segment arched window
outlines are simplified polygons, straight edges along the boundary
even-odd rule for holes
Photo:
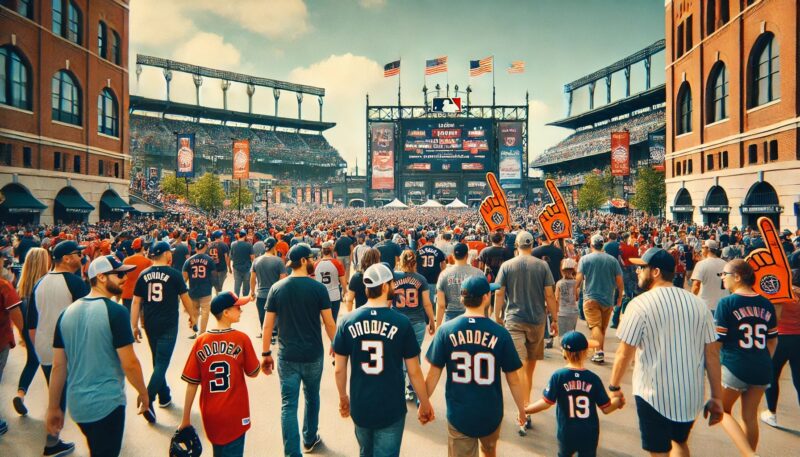
[[[82,14],[80,10],[74,2],[70,0],[52,0],[52,28],[55,33],[77,44],[82,44]]]
[[[716,29],[716,19],[717,21],[716,12],[716,0],[708,0],[706,11],[706,36],[711,35]]]
[[[80,89],[77,82],[69,72],[63,70],[56,73],[52,79],[52,118],[55,120],[76,125],[82,125],[81,114],[81,102]]]
[[[678,135],[693,131],[692,130],[692,103],[691,90],[688,83],[684,82],[678,93],[677,102],[676,122]]]
[[[729,92],[729,84],[726,66],[721,61],[712,68],[707,85],[707,119],[707,123],[713,123],[728,118],[727,104]]]
[[[749,63],[749,88],[750,92],[749,103],[750,108],[762,105],[780,98],[780,72],[779,49],[778,43],[773,34],[765,32],[757,41],[751,52]]]
[[[22,55],[13,48],[9,46],[0,47],[0,104],[8,105],[27,110],[31,110],[31,88],[30,67]]]
[[[121,39],[118,33],[112,30],[111,37],[111,59],[116,65],[121,65]]]
[[[33,19],[33,9],[32,0],[0,0],[0,5],[4,6],[9,9],[15,11],[22,16],[29,19]]]
[[[113,93],[108,89],[103,89],[98,97],[98,132],[110,136],[118,137],[118,103]]]
[[[100,21],[98,25],[98,53],[102,58],[107,59],[108,57],[108,30],[104,21]]]

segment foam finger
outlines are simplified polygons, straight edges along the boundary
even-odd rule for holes
[[[493,172],[488,172],[486,176],[487,182],[490,188],[494,195],[502,195],[503,191],[496,177]]]
[[[563,200],[559,191],[553,180],[548,179],[545,181],[545,185],[552,199],[555,204],[560,206],[564,204]]]

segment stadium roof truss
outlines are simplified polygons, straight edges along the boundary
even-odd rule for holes
[[[431,112],[429,107],[421,106],[371,106],[367,105],[367,118],[368,122],[384,121],[396,121],[402,119],[431,118],[476,118],[493,119],[503,121],[526,121],[528,117],[528,107],[523,105],[517,106],[468,106],[460,113],[443,113]]]

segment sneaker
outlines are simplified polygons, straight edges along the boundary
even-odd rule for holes
[[[416,396],[415,392],[412,390],[407,388],[406,390],[405,397],[406,401],[415,401],[417,397]]]
[[[772,427],[779,427],[776,414],[773,413],[767,409],[761,412],[760,416],[760,420],[766,424]]]
[[[524,437],[528,434],[526,429],[525,426],[520,426],[518,429],[518,434],[520,437]]]
[[[28,411],[28,410],[24,404],[24,399],[21,397],[15,396],[12,402],[15,410],[19,415],[23,416],[27,415]]]
[[[171,406],[172,404],[172,400],[170,396],[164,403],[160,398],[158,404],[159,408],[167,408]]]
[[[57,444],[53,446],[45,446],[43,455],[51,457],[62,457],[71,454],[75,448],[75,444],[70,442],[66,442],[59,440]]]
[[[0,421],[0,436],[5,434],[6,432],[7,434],[8,428],[7,423],[4,421]]]
[[[603,364],[605,363],[604,358],[604,353],[602,352],[597,352],[591,357],[591,361],[596,364]]]
[[[525,429],[532,429],[532,420],[531,415],[528,415],[526,421],[525,426],[524,424]]]
[[[313,451],[321,442],[321,438],[319,434],[317,434],[317,435],[314,442],[310,444],[307,444],[303,443],[303,452],[305,453],[309,453]]]
[[[271,339],[271,344],[274,345],[277,343],[277,338],[276,336],[272,336]]]
[[[151,424],[156,422],[156,416],[151,402],[149,409],[144,412],[143,416],[147,422]]]
[[[545,347],[546,349],[550,349],[553,348],[553,339],[548,339],[550,340],[546,340]]]
[[[199,334],[195,333],[191,335],[187,338],[190,339],[196,339],[198,335]]]

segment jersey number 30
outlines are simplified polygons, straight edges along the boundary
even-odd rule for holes
[[[451,360],[456,362],[455,368],[452,372],[452,382],[467,384],[473,382],[479,385],[491,385],[495,379],[495,358],[493,354],[488,352],[480,352],[473,355],[467,352],[461,351],[456,351],[451,354]]]

